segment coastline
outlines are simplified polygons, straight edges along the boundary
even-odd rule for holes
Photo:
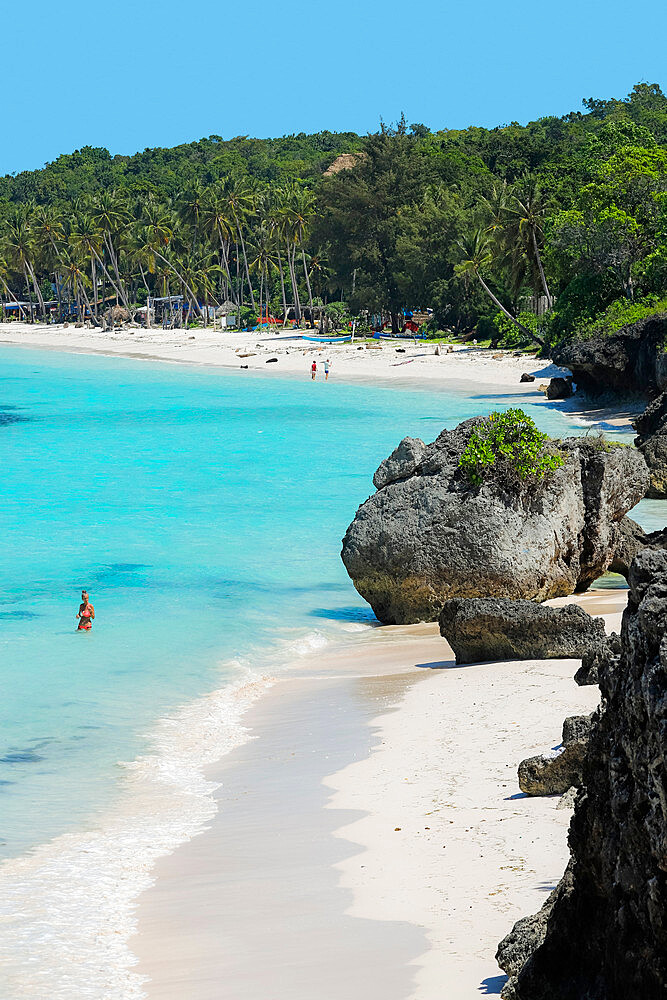
[[[331,840],[347,840],[346,829],[354,818],[346,810],[353,808],[357,814],[367,812],[369,816],[378,815],[364,805],[365,797],[372,799],[372,795],[368,796],[368,785],[361,790],[358,784],[356,793],[354,776],[351,784],[347,781],[346,770],[355,761],[364,762],[377,759],[376,744],[371,738],[376,731],[385,732],[385,725],[388,740],[400,742],[400,735],[391,729],[391,715],[385,720],[386,712],[396,709],[395,717],[404,717],[406,712],[417,713],[410,727],[410,742],[402,744],[403,750],[395,762],[366,780],[379,789],[389,773],[416,749],[415,728],[423,724],[419,717],[423,706],[415,691],[432,687],[437,682],[428,680],[431,675],[438,676],[438,671],[428,672],[421,669],[416,670],[416,661],[427,662],[430,654],[419,654],[420,644],[430,638],[421,632],[422,626],[416,626],[403,633],[395,629],[372,629],[359,643],[345,644],[345,655],[336,659],[337,667],[342,673],[341,683],[351,682],[350,671],[357,669],[358,656],[367,649],[370,642],[375,643],[386,654],[387,666],[369,676],[373,678],[367,682],[376,687],[375,702],[369,701],[361,715],[357,716],[356,733],[346,745],[333,733],[331,737],[330,747],[336,747],[340,754],[338,761],[340,767],[311,776],[318,791],[325,781],[336,789],[336,795],[342,795],[341,805],[336,805],[334,798],[328,804],[318,800],[316,808],[312,809],[313,801],[305,803],[305,815],[318,824],[322,824],[322,812],[328,808],[335,814],[325,826],[330,852],[314,867],[329,872],[339,872],[340,884],[335,885],[337,901],[334,905],[333,912],[342,912],[343,916],[349,915],[357,922],[361,916],[364,922],[380,923],[381,928],[368,928],[371,939],[376,931],[379,936],[377,946],[381,957],[378,961],[387,962],[389,952],[397,958],[382,998],[392,995],[387,991],[401,983],[405,990],[400,995],[408,995],[407,991],[412,988],[412,974],[417,975],[417,984],[422,983],[433,957],[433,949],[428,949],[425,942],[424,933],[432,940],[438,933],[437,928],[432,928],[417,908],[407,907],[411,915],[409,920],[398,916],[394,922],[402,926],[393,928],[397,933],[394,944],[388,944],[386,921],[386,897],[380,906],[370,895],[364,902],[364,886],[354,881],[353,875],[358,877],[360,869],[353,863],[357,848],[347,848],[341,853],[331,849]],[[147,852],[138,865],[134,864],[135,858],[120,851],[112,852],[111,865],[105,869],[101,865],[107,851],[116,842],[123,844],[126,851],[131,846],[122,822],[127,816],[119,817],[104,847],[93,839],[82,838],[65,839],[71,850],[64,860],[60,859],[54,865],[54,854],[63,845],[55,842],[51,845],[45,845],[45,852],[39,852],[38,860],[45,861],[38,876],[43,885],[47,883],[54,889],[54,899],[57,894],[56,879],[61,883],[68,881],[68,869],[72,869],[82,848],[85,854],[89,854],[91,863],[84,882],[77,888],[81,891],[72,895],[72,899],[68,901],[67,924],[76,924],[76,912],[81,903],[91,892],[91,888],[101,881],[105,894],[104,903],[109,904],[109,911],[92,920],[88,928],[82,927],[80,931],[81,939],[77,938],[76,945],[81,944],[81,954],[90,954],[90,945],[99,952],[98,963],[104,962],[104,966],[94,962],[92,970],[89,964],[79,970],[84,976],[90,992],[80,992],[81,996],[88,996],[97,1000],[101,982],[105,983],[105,997],[123,999],[144,996],[141,978],[146,972],[148,957],[138,967],[139,977],[133,965],[132,955],[126,949],[125,940],[132,930],[135,918],[133,908],[137,892],[149,885],[156,876],[159,881],[155,891],[162,891],[161,887],[166,885],[161,861],[154,874],[151,869],[155,860],[166,855],[165,866],[169,864],[172,857],[176,859],[174,863],[180,866],[182,855],[179,844],[185,844],[182,850],[187,850],[190,844],[197,844],[205,838],[198,836],[209,822],[215,827],[224,822],[227,814],[214,815],[219,806],[213,800],[213,793],[219,778],[214,768],[204,777],[199,776],[199,769],[204,762],[199,755],[198,732],[191,744],[192,757],[188,765],[201,781],[199,792],[187,791],[174,808],[197,803],[197,809],[190,809],[187,823],[181,825],[176,832],[170,831],[165,839],[156,838],[154,829],[150,825],[150,813],[146,812],[141,816],[137,828],[143,827],[142,842]],[[471,392],[476,387],[489,387],[490,372],[501,372],[506,362],[492,362],[487,358],[470,359],[466,357],[461,359],[467,374],[465,379],[461,379],[461,386]],[[356,372],[348,374],[338,367],[333,371],[340,376],[340,382],[352,381],[356,379],[376,384],[391,384],[401,388],[404,384],[404,379],[393,376],[390,383],[388,379],[383,383],[380,371],[367,365],[362,366],[363,374]],[[233,370],[211,361],[195,361],[184,356],[176,358],[150,356],[145,358],[140,352],[131,354],[107,351],[101,351],[105,355],[126,357],[136,360],[154,360],[192,365],[203,365],[210,369],[217,368],[226,374]],[[412,388],[425,388],[433,384],[427,367],[451,359],[451,355],[447,358],[424,362],[419,378],[409,382]],[[62,930],[58,930],[55,936],[46,943],[48,947],[53,947],[53,953],[61,952],[66,960],[71,960],[77,948],[63,948]],[[29,919],[31,904],[26,906],[26,898],[19,893],[13,896],[10,905],[21,914],[20,920]],[[253,724],[252,708],[249,716],[237,717],[239,728],[236,732],[239,740],[249,739],[247,731]],[[438,375],[439,383],[442,387],[450,386],[459,381],[459,375],[442,366]],[[265,712],[267,722],[275,713],[270,707],[273,703],[269,694],[259,699],[256,712]],[[162,720],[175,730],[187,728],[187,721],[178,711],[172,719]],[[386,870],[382,869],[383,874],[378,876],[375,888],[388,886],[381,891],[395,893],[391,877],[385,881]],[[534,893],[518,906],[523,913],[538,907],[540,902],[534,903]],[[278,685],[282,691],[288,692],[289,684],[298,685],[297,675],[303,671],[297,664],[294,677]],[[444,640],[431,636],[430,640],[438,647],[431,657],[443,658]],[[221,772],[226,771],[239,756],[239,752],[232,750],[221,766]],[[60,351],[75,350],[79,353],[89,353],[90,348],[68,348],[60,343],[56,343],[48,349]],[[355,826],[350,830],[352,842],[363,843],[364,830]],[[48,914],[50,922],[57,927],[63,914],[56,909],[51,909]],[[361,795],[358,805],[348,807],[344,805],[346,794],[354,798],[355,794]],[[552,745],[558,734],[561,719],[556,721],[555,736],[549,736],[547,744],[541,744],[536,750]],[[351,986],[347,982],[332,996],[351,995]],[[509,381],[506,385],[496,379],[495,391],[504,395],[509,389]],[[213,755],[207,759],[219,759],[227,750],[212,746]],[[259,364],[253,374],[267,374],[277,369],[277,365],[270,366],[266,369],[260,369]],[[511,384],[516,395],[525,394],[525,387],[518,384],[518,380]],[[435,727],[431,730],[434,736],[442,719],[430,719],[426,725]],[[197,796],[201,791],[205,800],[205,809],[198,811]],[[59,995],[50,983],[48,991],[42,995],[50,999]],[[304,987],[304,997],[312,994],[313,981],[308,981]],[[266,834],[265,824],[256,814],[257,826],[262,834]],[[205,735],[213,739],[217,738],[215,728],[210,726]],[[303,715],[304,724],[309,723],[312,716],[310,707]],[[331,720],[323,708],[331,706],[330,701],[323,707],[322,719],[329,724]],[[286,377],[301,377],[303,373],[293,372],[281,372]],[[205,910],[208,903],[199,901],[191,912],[198,911],[201,905]],[[20,343],[16,345],[34,349],[40,345]],[[238,982],[237,991],[229,993],[236,998],[242,996]],[[256,735],[258,745],[261,739],[260,727],[258,723]],[[366,983],[363,997],[372,996]],[[172,788],[167,793],[162,789],[165,800],[173,794]],[[181,981],[177,991],[174,995],[182,995],[183,985]],[[317,656],[317,670],[322,670],[321,657]],[[30,938],[27,934],[24,939],[26,954]],[[349,940],[353,942],[358,938],[356,929]],[[504,372],[509,380],[509,358]],[[218,981],[222,971],[216,969],[214,978]],[[220,934],[220,928],[216,925],[211,933]],[[567,678],[571,678],[574,669],[568,668]],[[349,873],[345,867],[348,861],[353,866]],[[212,692],[211,699],[215,699],[221,692]],[[558,835],[564,844],[564,829]],[[326,683],[334,682],[335,678],[327,676]],[[139,909],[139,920],[144,906],[143,900]],[[429,994],[416,993],[419,1000]],[[405,861],[405,852],[401,852],[400,862]],[[178,912],[182,911],[182,901],[178,901]],[[123,890],[120,894],[115,891],[119,884]],[[579,697],[580,691],[574,687],[574,695]],[[363,731],[365,737],[360,739],[358,730]],[[365,907],[369,907],[369,916],[364,915]],[[403,947],[406,939],[411,943],[409,947]],[[359,695],[354,695],[355,704],[359,702]],[[27,867],[34,872],[34,866],[31,862]],[[349,896],[341,901],[341,892]],[[198,879],[207,879],[209,875],[203,874]],[[185,715],[192,706],[185,705]],[[331,969],[331,983],[336,981]],[[382,802],[372,808],[380,810]],[[406,978],[406,967],[412,971]],[[323,735],[323,730],[317,733],[318,739]],[[248,745],[244,743],[242,753],[246,751]],[[289,997],[299,995],[292,990]],[[338,783],[340,775],[343,784],[339,787]],[[353,883],[347,888],[348,877]],[[346,760],[344,755],[349,751],[350,756]],[[302,704],[312,705],[307,699]],[[38,923],[41,931],[47,929]],[[43,994],[33,993],[28,995],[38,996]],[[160,998],[169,994],[159,993]],[[378,719],[378,710],[383,718]],[[522,359],[517,359],[518,363],[522,365]],[[375,851],[372,846],[365,849]],[[522,812],[521,816],[525,821],[526,817]],[[282,870],[289,870],[285,864]],[[89,331],[76,331],[84,334]],[[29,862],[36,860],[34,855]],[[383,837],[387,831],[383,828]],[[23,929],[19,926],[19,935]],[[543,823],[543,816],[538,822]],[[210,870],[217,870],[214,865]],[[551,817],[549,813],[545,822]],[[353,853],[346,859],[352,849]],[[506,928],[504,920],[503,933]],[[179,869],[179,880],[182,876]],[[255,740],[251,745],[255,748]],[[376,364],[371,360],[370,365]],[[256,690],[261,693],[259,686]]]
[[[563,717],[595,709],[598,688],[578,688],[573,680],[577,660],[525,661],[455,667],[450,649],[433,624],[373,629],[357,640],[307,658],[259,699],[244,718],[252,739],[208,770],[205,777],[216,785],[217,811],[206,831],[157,862],[154,885],[140,897],[137,913],[138,935],[130,941],[149,1000],[177,1000],[186,984],[192,1000],[270,996],[275,1000],[348,997],[352,1000],[437,1000],[445,983],[452,1000],[499,993],[504,980],[493,961],[496,945],[518,916],[538,909],[566,866],[568,810],[556,810],[557,798],[527,798],[517,790],[516,767],[521,758],[559,744]],[[596,591],[573,599],[593,614],[603,614],[608,630],[618,628],[626,591]]]
[[[310,366],[314,360],[320,365],[318,380],[323,380],[322,362],[331,360],[331,381],[410,389],[448,390],[465,393],[473,387],[515,398],[516,405],[546,400],[539,388],[552,377],[567,373],[565,369],[529,353],[516,357],[514,352],[453,345],[452,353],[435,354],[435,345],[383,340],[381,350],[367,350],[356,344],[320,346],[307,343],[290,333],[270,336],[250,332],[236,331],[136,329],[113,333],[93,329],[12,323],[0,325],[0,347],[7,346],[188,366],[243,377],[246,365],[248,375],[310,380]],[[576,397],[561,401],[550,401],[548,405],[573,416],[582,427],[611,434],[633,434],[632,421],[643,408],[634,399],[618,405]],[[522,373],[535,375],[532,383],[520,383]],[[266,365],[269,358],[278,358],[277,362]]]
[[[439,384],[450,381],[475,382],[515,388],[517,394],[539,393],[537,386],[562,370],[529,354],[516,357],[512,351],[493,351],[456,345],[452,352],[435,355],[435,345],[409,341],[381,341],[369,349],[360,344],[332,345],[323,346],[307,342],[292,333],[269,335],[258,332],[195,330],[128,329],[114,333],[93,329],[12,323],[0,325],[0,345],[124,357],[147,361],[161,361],[240,372],[242,364],[252,374],[289,375],[310,379],[310,366],[314,360],[321,365],[325,359],[331,358],[331,379],[373,381],[380,383]],[[536,373],[536,383],[519,383],[523,371]],[[279,359],[267,368],[268,358]]]

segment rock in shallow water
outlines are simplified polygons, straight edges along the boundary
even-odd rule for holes
[[[440,632],[447,639],[455,654],[457,663],[527,659],[580,658],[587,651],[598,648],[605,636],[603,619],[591,617],[577,605],[573,604],[560,608],[552,608],[522,600],[479,598],[449,600],[444,604],[439,618]]]
[[[633,448],[604,448],[586,438],[570,438],[558,443],[565,464],[540,480],[523,482],[492,475],[478,487],[471,486],[457,465],[474,429],[484,418],[474,418],[444,432],[431,444],[407,437],[378,468],[374,481],[378,491],[361,505],[343,540],[342,560],[358,591],[371,605],[379,620],[390,625],[436,619],[444,602],[450,598],[488,596],[538,600],[567,595],[585,588],[605,571],[614,555],[620,519],[644,496],[649,477],[643,457]]]

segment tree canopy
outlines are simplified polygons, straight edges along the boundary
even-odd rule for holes
[[[133,156],[112,156],[106,149],[89,147],[60,156],[42,169],[0,178],[0,297],[29,304],[30,317],[45,313],[45,299],[68,300],[97,321],[110,297],[131,311],[152,295],[184,294],[193,316],[206,317],[205,305],[231,301],[258,316],[313,313],[313,303],[343,302],[330,316],[376,316],[398,326],[407,310],[432,308],[437,326],[524,342],[572,336],[617,300],[664,298],[667,269],[667,99],[656,84],[639,83],[625,99],[584,99],[582,112],[493,128],[431,131],[420,122],[409,126],[404,118],[370,136],[327,132],[270,139],[210,137],[170,149],[148,149]]]

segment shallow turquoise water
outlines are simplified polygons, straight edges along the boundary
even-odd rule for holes
[[[339,561],[340,540],[358,505],[372,491],[371,476],[378,463],[406,433],[429,440],[467,416],[518,403],[517,399],[447,391],[416,391],[216,373],[187,367],[3,348],[0,358],[0,679],[0,856],[13,856],[64,831],[79,826],[114,793],[120,762],[133,759],[144,747],[145,735],[157,717],[238,675],[235,659],[258,664],[297,638],[316,631],[332,637],[348,622],[372,620]],[[569,416],[527,396],[525,406],[543,429],[558,435],[576,429]],[[75,633],[80,587],[88,587],[98,616],[92,634]]]

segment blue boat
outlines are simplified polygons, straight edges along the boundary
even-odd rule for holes
[[[301,335],[303,340],[315,343],[324,344],[332,344],[347,343],[351,341],[353,335],[349,335],[337,337],[322,337]]]

